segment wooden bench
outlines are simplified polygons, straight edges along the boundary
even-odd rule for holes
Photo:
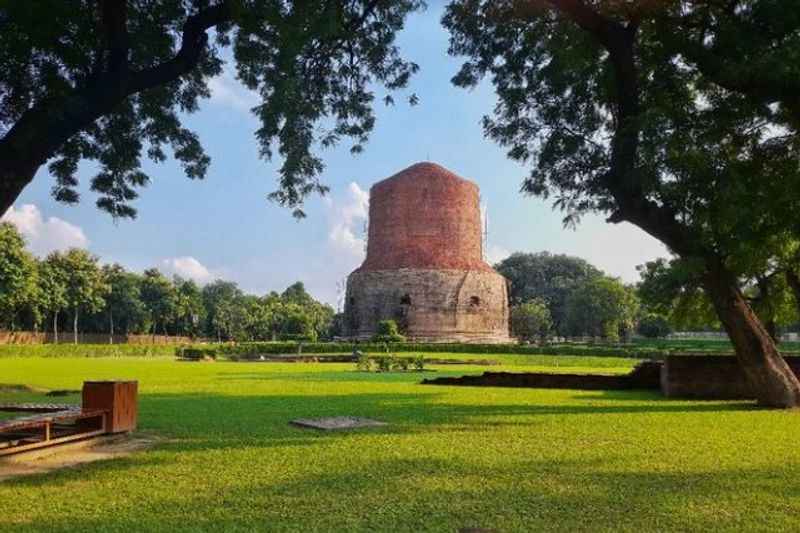
[[[112,382],[84,382],[82,406],[65,404],[0,404],[0,412],[11,412],[24,415],[10,419],[0,420],[0,457],[34,449],[82,439],[86,439],[109,433],[119,433],[132,431],[136,427],[137,409],[137,382]]]

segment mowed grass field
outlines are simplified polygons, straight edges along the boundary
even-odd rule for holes
[[[140,384],[140,431],[163,439],[155,448],[132,456],[51,473],[0,482],[0,531],[453,531],[470,526],[502,531],[800,531],[800,413],[756,409],[748,402],[693,402],[665,400],[654,393],[421,386],[421,377],[485,371],[479,366],[438,366],[435,373],[357,374],[349,364],[181,363],[165,358],[66,359],[0,358],[0,382],[52,389],[78,389],[84,379],[138,379]],[[508,364],[491,370],[556,369],[574,371],[625,372],[636,362],[630,359],[527,356],[523,359],[489,356]],[[339,433],[322,433],[289,426],[291,418],[336,415],[366,416],[388,422],[390,426]],[[39,393],[0,393],[0,402],[41,400]]]

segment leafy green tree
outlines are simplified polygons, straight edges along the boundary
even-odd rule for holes
[[[637,286],[637,293],[643,305],[649,312],[665,316],[673,327],[680,330],[699,331],[718,330],[721,326],[713,306],[701,287],[701,280],[697,274],[697,270],[685,260],[661,258],[638,266],[640,281]]]
[[[90,314],[100,311],[105,303],[104,298],[109,289],[103,277],[97,257],[82,249],[73,248],[64,253],[55,252],[48,257],[49,268],[55,273],[55,278],[64,285],[64,299],[67,308],[72,311],[73,325],[73,343],[78,344],[78,331],[79,317],[84,314]]]
[[[22,308],[31,305],[37,296],[37,282],[38,278],[35,260],[25,248],[25,240],[14,225],[3,221],[0,225],[0,312],[5,323],[10,325],[11,330],[15,329],[15,317]]]
[[[53,342],[58,343],[58,330],[59,314],[68,307],[67,294],[67,283],[66,274],[62,268],[63,256],[60,252],[53,252],[43,261],[39,262],[38,268],[39,272],[38,282],[39,292],[39,307],[45,314],[50,313],[52,317]]]
[[[46,161],[56,181],[52,191],[58,201],[77,202],[77,171],[80,160],[95,160],[99,169],[90,187],[101,196],[96,204],[116,217],[135,216],[129,202],[137,196],[136,190],[151,180],[141,167],[142,152],[154,162],[164,162],[168,145],[190,178],[204,178],[210,163],[196,134],[182,126],[183,116],[197,110],[202,99],[210,95],[208,80],[222,73],[225,59],[232,56],[239,80],[262,97],[253,112],[262,124],[256,133],[261,155],[268,159],[277,150],[283,160],[278,189],[272,196],[281,203],[298,209],[307,194],[326,189],[317,179],[324,165],[311,147],[336,145],[343,137],[354,139],[353,152],[360,151],[375,123],[372,105],[376,88],[382,85],[391,92],[404,87],[418,66],[402,59],[393,41],[406,16],[424,5],[420,0],[321,0],[299,1],[259,0],[153,0],[145,3],[128,0],[100,1],[27,0],[1,2],[0,16],[0,214],[6,211]],[[321,134],[315,124],[324,121],[327,127]]]
[[[510,157],[532,167],[522,186],[525,193],[554,198],[570,223],[589,211],[606,214],[610,223],[630,222],[666,244],[672,252],[691,264],[735,348],[737,357],[761,404],[776,407],[800,406],[800,384],[746,299],[741,282],[740,261],[762,247],[773,235],[798,234],[800,199],[798,114],[796,58],[800,56],[800,18],[773,0],[734,0],[730,2],[589,2],[561,0],[546,2],[497,2],[490,0],[453,0],[443,21],[451,32],[451,53],[467,57],[454,82],[469,88],[489,74],[499,97],[494,116],[484,120],[485,134],[507,148]]]
[[[203,304],[202,292],[197,283],[192,280],[180,278],[176,276],[172,283],[176,289],[175,325],[176,335],[187,335],[193,337],[197,336],[201,333],[205,316],[205,308]]]
[[[654,313],[645,313],[639,320],[637,328],[638,333],[647,338],[661,338],[665,337],[671,333],[672,329],[668,320],[665,316]]]
[[[599,270],[583,259],[565,255],[542,252],[533,254],[517,252],[495,265],[496,270],[510,281],[509,297],[512,304],[519,304],[536,299],[542,299],[547,303],[556,333],[560,335],[567,335],[565,327],[566,309],[565,309],[567,297],[574,287],[586,280],[603,274]]]
[[[121,328],[127,335],[132,328],[141,323],[145,320],[146,310],[141,297],[141,288],[142,282],[141,277],[134,273],[128,272],[119,264],[103,265],[102,270],[104,278],[109,287],[109,291],[105,294],[105,304],[104,308],[108,321],[109,342],[113,343],[114,332]]]
[[[280,322],[280,337],[284,340],[317,341],[318,335],[313,317],[303,305],[285,301],[281,309]]]
[[[294,303],[303,306],[309,305],[315,300],[308,294],[302,281],[298,281],[286,288],[281,295],[282,300],[287,303]]]
[[[263,297],[252,297],[246,299],[247,313],[247,336],[252,340],[276,340],[280,327],[281,317],[283,310],[283,303],[279,295],[273,292]]]
[[[170,280],[163,275],[156,267],[144,271],[140,289],[141,300],[145,308],[150,315],[152,322],[152,335],[156,336],[160,324],[163,335],[167,335],[167,324],[176,316],[177,304],[177,297],[175,287]]]
[[[614,342],[618,341],[621,335],[626,336],[633,331],[640,304],[633,289],[622,284],[618,279],[602,276],[587,280],[574,288],[567,300],[567,327],[572,335],[584,335],[599,336]]]
[[[553,327],[553,323],[550,311],[546,301],[541,298],[536,298],[527,302],[511,307],[511,326],[512,334],[522,340],[528,341],[537,340],[544,340],[551,332]]]
[[[678,258],[670,260],[659,259],[638,267],[641,278],[637,291],[645,305],[656,312],[666,315],[674,326],[681,329],[696,330],[717,330],[720,326],[713,304],[702,289],[702,281],[696,273],[696,269],[683,260]],[[796,323],[798,317],[790,288],[784,275],[784,267],[774,261],[769,272],[751,272],[741,282],[743,289],[742,293],[762,322],[772,338],[778,343],[778,327]]]
[[[205,286],[202,291],[203,304],[206,310],[207,330],[210,336],[214,336],[220,342],[223,338],[230,339],[233,330],[243,328],[244,324],[238,324],[239,319],[243,320],[244,316],[236,312],[243,298],[243,294],[236,283],[218,280]]]

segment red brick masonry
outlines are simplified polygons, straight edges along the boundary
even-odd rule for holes
[[[491,267],[482,260],[482,233],[478,186],[433,163],[418,163],[374,185],[370,192],[370,201],[367,257],[358,271],[392,270],[401,268],[492,271]]]
[[[658,389],[667,397],[714,400],[742,400],[755,398],[734,355],[679,355],[666,357],[665,361],[643,361],[628,375],[484,372],[480,375],[435,378],[423,380],[421,384],[508,387],[544,388],[590,390]],[[800,357],[790,356],[784,358],[795,374],[800,378]]]

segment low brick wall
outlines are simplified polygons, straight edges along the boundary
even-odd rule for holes
[[[502,387],[541,388],[556,389],[607,390],[658,389],[661,363],[653,361],[645,361],[636,366],[631,373],[624,375],[547,373],[529,373],[485,372],[481,375],[474,375],[458,377],[445,377],[423,380],[421,384]]]
[[[756,399],[735,357],[731,356],[668,356],[665,360],[661,373],[661,388],[664,395],[668,397],[702,399]],[[800,357],[795,356],[784,358],[797,376],[800,377]]]

